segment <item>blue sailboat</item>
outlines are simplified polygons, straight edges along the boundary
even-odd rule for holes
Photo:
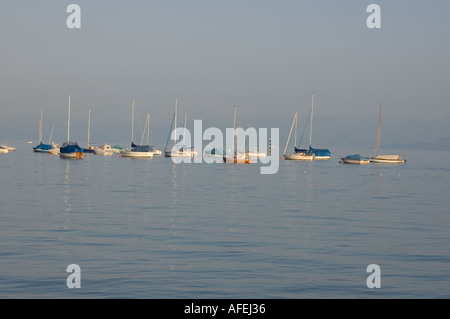
[[[77,142],[70,142],[70,102],[71,98],[69,94],[69,100],[68,121],[68,136],[67,140],[60,149],[60,157],[62,158],[77,159],[82,159],[84,155],[84,149],[79,146]]]
[[[39,125],[39,143],[37,146],[33,147],[33,152],[48,153],[54,153],[58,151],[59,147],[58,145],[51,143],[53,144],[47,144],[43,143],[42,138],[42,123],[43,109],[41,109],[41,113]],[[51,132],[50,139],[51,141],[51,136],[52,134]],[[52,130],[53,132],[53,128],[52,126]]]
[[[33,147],[33,152],[49,153],[50,151],[54,149],[53,145],[49,144],[45,144],[41,141],[37,146]]]
[[[60,157],[63,158],[68,158],[79,159],[83,158],[84,154],[84,149],[79,146],[77,142],[65,142],[61,148],[60,149]]]
[[[309,144],[309,148],[307,149],[302,149],[295,147],[295,152],[298,153],[303,153],[307,155],[313,155],[315,160],[327,160],[331,158],[331,153],[329,149],[324,149],[314,148],[311,146],[312,134],[313,113],[314,101],[314,93],[312,96],[312,103],[310,115],[310,129]]]
[[[341,158],[342,162],[348,164],[368,164],[370,163],[370,159],[367,157],[363,156],[359,154],[352,154],[354,155],[350,155]]]

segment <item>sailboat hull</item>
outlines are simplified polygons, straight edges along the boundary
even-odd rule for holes
[[[342,162],[348,164],[368,164],[370,163],[370,159],[364,156],[362,156],[359,154],[353,154],[355,155],[350,155],[341,158]]]
[[[141,152],[126,150],[122,150],[124,151],[120,151],[120,156],[123,157],[142,158],[153,158],[153,152]]]
[[[246,156],[251,157],[256,157],[263,158],[267,157],[267,154],[262,152],[246,152]]]
[[[315,160],[328,160],[332,158],[329,156],[315,156]]]
[[[242,157],[236,156],[238,157],[228,156],[230,157],[224,156],[223,159],[224,163],[228,163],[245,164],[252,164],[253,162],[252,160],[247,157]]]
[[[377,156],[375,157],[370,158],[370,162],[373,163],[380,163],[395,164],[399,164],[407,162],[404,158],[403,160],[400,155],[379,155],[380,136],[381,126],[381,105],[380,103],[379,118],[378,127],[377,148]]]
[[[36,148],[32,150],[34,151],[32,152],[43,153],[47,153],[47,154],[49,153],[51,149],[44,149]]]
[[[304,161],[311,161],[315,160],[315,156],[313,155],[308,155],[301,153],[293,153],[291,154],[283,154],[285,160],[289,160]]]
[[[55,155],[59,155],[60,153],[60,148],[58,147],[56,147],[48,151],[48,154]]]
[[[153,149],[153,155],[161,155],[162,153],[162,151],[158,149]]]
[[[84,153],[80,152],[76,152],[72,153],[60,153],[60,158],[71,159],[82,159],[84,155]]]
[[[375,163],[381,163],[398,164],[405,163],[406,161],[406,160],[401,158],[400,155],[379,155],[379,156],[372,158],[370,158],[370,162]]]
[[[343,163],[350,164],[369,164],[370,162],[370,160],[352,159],[345,158],[341,158],[341,161],[342,159]]]
[[[165,157],[192,157],[194,154],[192,152],[186,151],[181,151],[170,150],[163,152],[165,153]]]

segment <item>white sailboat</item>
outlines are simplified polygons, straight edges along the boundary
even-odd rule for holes
[[[153,158],[153,153],[149,145],[135,145],[134,142],[134,107],[135,101],[133,97],[132,104],[132,109],[131,140],[131,148],[128,148],[120,151],[120,156],[123,157],[147,158]]]
[[[233,137],[234,138],[233,145],[233,149],[231,153],[234,155],[223,154],[223,159],[224,163],[227,163],[252,164],[253,161],[244,153],[238,154],[237,151],[237,146],[236,125],[236,105],[234,105],[234,112]]]
[[[379,152],[380,133],[381,125],[381,105],[380,103],[379,120],[378,127],[377,148],[377,153],[376,157],[372,157],[370,158],[370,162],[375,163],[389,163],[393,164],[404,163],[407,161],[404,159],[402,159],[400,155],[380,155]]]
[[[245,153],[246,155],[246,156],[250,157],[254,157],[263,158],[267,156],[267,153],[263,152],[259,152],[256,148],[250,150]]]
[[[161,150],[158,149],[153,146],[150,146],[150,114],[147,114],[147,117],[144,129],[141,140],[140,145],[143,145],[144,137],[146,133],[147,135],[147,144],[151,149],[153,153],[153,155],[160,155],[162,154]],[[134,146],[136,146],[135,144]]]
[[[285,160],[309,161],[313,161],[316,157],[312,154],[307,154],[307,152],[297,152],[298,149],[296,147],[297,133],[298,113],[296,112],[293,120],[288,138],[286,144],[283,154]],[[295,125],[294,150],[294,153],[286,153],[294,125]]]
[[[71,97],[69,94],[68,120],[68,129],[67,140],[60,149],[60,158],[77,159],[82,159],[84,155],[84,150],[79,146],[77,142],[70,142],[70,115]]]
[[[147,134],[147,145],[150,145],[150,114],[147,114],[147,117],[145,126],[143,134],[141,140],[141,145],[143,144],[143,140],[144,138],[146,132]],[[162,151],[158,149],[153,146],[150,146],[154,155],[161,155],[162,153]]]
[[[258,151],[258,148],[256,147],[249,149],[245,152],[245,156],[249,157],[250,158],[265,158],[267,155],[267,153]],[[242,147],[245,147],[245,139],[242,144]],[[248,128],[249,130],[251,127],[251,123],[249,123]],[[238,122],[238,127],[239,125],[239,120]]]
[[[121,150],[120,152],[120,156],[123,157],[143,158],[153,158],[153,153],[150,149],[150,148],[139,145],[130,149]]]
[[[166,147],[164,151],[165,157],[190,157],[194,156],[194,152],[189,148],[183,146],[177,145],[177,137],[178,137],[176,132],[177,130],[177,98],[175,101],[175,106],[174,117],[172,122],[174,129],[174,135],[173,144],[171,148],[168,148],[168,143],[170,139],[170,136],[172,132],[172,126],[170,127],[168,140],[166,144]],[[185,122],[186,120],[186,114],[185,116]],[[182,136],[185,137],[185,135]]]

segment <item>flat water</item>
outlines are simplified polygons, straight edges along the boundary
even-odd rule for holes
[[[260,175],[260,164],[174,164],[170,158],[136,159],[88,154],[81,160],[65,160],[53,155],[33,153],[31,144],[21,143],[15,152],[0,155],[0,298],[296,298],[450,298],[450,194],[449,151],[396,150],[407,160],[407,164],[393,165],[384,164],[352,165],[339,163],[340,157],[362,151],[358,150],[332,150],[332,160],[310,162],[280,161],[278,174]],[[66,284],[69,264],[78,264],[81,270],[81,289],[69,289]],[[368,289],[366,267],[375,263],[381,268],[381,288]]]

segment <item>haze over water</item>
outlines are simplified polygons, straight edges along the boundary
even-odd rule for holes
[[[449,186],[450,114],[450,82],[449,1],[375,1],[380,9],[372,16],[368,9],[374,1],[209,0],[135,1],[76,1],[78,11],[72,12],[67,2],[43,1],[0,1],[0,143],[15,146],[18,151],[0,155],[0,298],[8,298],[406,298],[449,298]],[[87,155],[81,161],[68,161],[46,154],[33,154],[40,115],[43,109],[43,140],[47,142],[49,135],[60,145],[67,140],[68,98],[71,94],[70,139],[86,146],[89,114],[92,110],[90,144],[97,146],[106,143],[129,146],[132,98],[136,100],[135,142],[139,142],[146,116],[150,113],[151,141],[163,150],[177,99],[179,127],[186,114],[188,130],[195,119],[202,119],[205,127],[229,128],[233,126],[233,105],[237,105],[238,127],[279,128],[279,149],[283,150],[295,112],[299,115],[298,136],[303,134],[315,94],[313,147],[331,149],[332,157],[330,161],[292,162],[281,160],[277,174],[260,175],[260,165],[176,164],[164,157],[143,160]],[[380,145],[384,153],[401,154],[408,162],[404,165],[340,165],[339,157],[353,154],[374,155],[377,138],[378,111],[383,104]],[[381,266],[381,289],[369,289],[366,284],[368,264]],[[81,289],[69,289],[66,283],[70,263],[81,267]],[[379,25],[370,29],[371,16]],[[305,147],[307,132],[298,144]]]

